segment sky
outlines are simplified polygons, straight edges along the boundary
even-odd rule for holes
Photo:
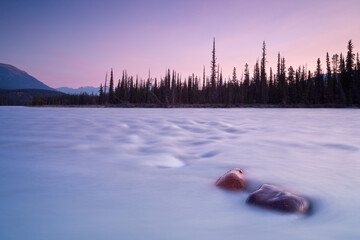
[[[244,65],[248,63],[251,71],[262,52],[262,42],[266,41],[267,53],[267,71],[276,65],[278,51],[286,60],[286,66],[296,67],[306,65],[309,70],[315,70],[317,58],[321,59],[324,69],[326,52],[330,54],[346,52],[347,43],[351,38],[357,53],[360,49],[360,23],[359,18],[360,0],[247,0],[189,0],[173,1],[169,0],[145,1],[136,0],[122,1],[94,1],[64,0],[60,1],[42,0],[1,0],[0,15],[0,63],[10,64],[25,71],[51,87],[64,87],[99,86],[104,80],[106,74],[113,68],[116,82],[121,76],[122,71],[126,70],[131,75],[146,78],[150,72],[151,77],[163,77],[167,68],[176,70],[184,77],[194,74],[202,77],[203,66],[209,76],[213,38],[216,38],[216,56],[225,77],[230,77],[235,66],[240,78],[244,69]]]

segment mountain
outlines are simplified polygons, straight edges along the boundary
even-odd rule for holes
[[[88,87],[81,87],[76,89],[65,87],[56,88],[56,90],[64,93],[71,94],[78,94],[85,93],[89,94],[98,95],[99,93],[100,88],[99,87],[95,88],[97,87],[86,86]]]
[[[11,65],[0,63],[0,89],[8,89],[6,90],[14,89],[37,89],[50,90],[54,90],[30,75],[26,73],[26,72],[15,67]]]

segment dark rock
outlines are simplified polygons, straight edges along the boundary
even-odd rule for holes
[[[243,170],[238,168],[233,168],[235,169],[230,170],[216,181],[216,186],[217,186],[224,189],[234,191],[241,191],[245,189],[245,183],[244,174]]]
[[[252,204],[263,207],[284,212],[291,213],[307,213],[310,208],[310,202],[305,198],[301,196],[295,194],[278,186],[269,184],[263,184],[258,190],[254,192],[248,197],[246,201],[248,204]]]

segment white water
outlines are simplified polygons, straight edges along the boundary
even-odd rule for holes
[[[360,239],[360,111],[356,109],[113,109],[0,107],[0,240],[38,240],[163,239],[208,239]],[[213,182],[228,170],[235,167],[244,168],[255,189],[263,183],[274,183],[308,196],[314,202],[314,213],[310,216],[286,215],[249,206],[244,203],[249,193],[230,193],[214,187]]]

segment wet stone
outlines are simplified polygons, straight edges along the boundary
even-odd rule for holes
[[[226,173],[222,176],[216,181],[216,186],[217,186],[224,189],[234,191],[241,191],[245,189],[245,183],[244,174],[243,170],[238,168],[234,168]]]
[[[270,184],[263,184],[258,190],[254,192],[247,198],[246,203],[266,208],[288,213],[307,213],[310,208],[310,202],[305,198],[294,193],[284,189],[278,186]]]

